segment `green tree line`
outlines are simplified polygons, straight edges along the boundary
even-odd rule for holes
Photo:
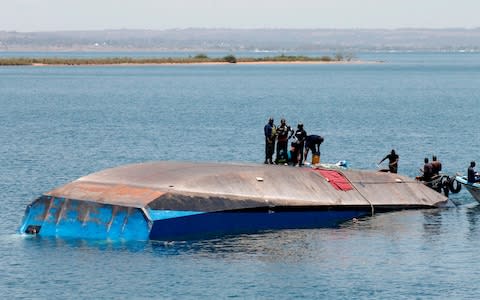
[[[7,66],[36,65],[36,64],[49,65],[109,65],[132,64],[180,64],[203,63],[226,63],[249,62],[322,62],[345,61],[349,61],[354,57],[341,54],[337,54],[332,57],[328,56],[313,57],[307,56],[285,55],[281,55],[269,57],[236,57],[233,55],[228,55],[224,57],[214,58],[209,57],[205,54],[196,54],[198,55],[181,58],[183,57],[153,58],[114,57],[100,58],[59,58],[55,57],[47,58],[32,58],[26,57],[0,58],[0,65]]]

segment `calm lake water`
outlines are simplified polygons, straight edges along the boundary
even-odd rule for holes
[[[363,53],[359,59],[385,61],[381,63],[338,65],[258,65],[47,67],[0,67],[0,190],[2,194],[0,218],[0,293],[6,299],[17,298],[253,298],[286,299],[296,298],[397,299],[434,298],[477,299],[480,294],[480,261],[477,254],[480,248],[480,207],[465,190],[450,197],[458,206],[446,209],[403,211],[377,215],[331,229],[285,230],[207,240],[171,243],[143,242],[123,243],[26,237],[17,233],[26,205],[41,193],[95,171],[124,164],[154,160],[264,162],[263,126],[271,115],[278,121],[284,116],[291,125],[303,122],[308,133],[323,135],[322,162],[348,161],[353,168],[376,169],[376,163],[394,147],[400,155],[399,172],[414,177],[422,166],[424,156],[438,155],[446,173],[465,172],[471,159],[479,162],[480,60],[480,53]]]

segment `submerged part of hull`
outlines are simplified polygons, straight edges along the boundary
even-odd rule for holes
[[[396,174],[353,170],[337,171],[307,168],[293,168],[280,166],[204,163],[155,162],[123,166],[98,172],[81,178],[44,194],[28,206],[20,231],[45,236],[76,237],[80,238],[142,240],[148,239],[175,240],[222,234],[250,232],[261,230],[291,228],[331,227],[350,219],[371,214],[379,210],[385,210],[435,207],[446,202],[446,197],[407,177]]]
[[[28,206],[25,215],[20,231],[24,233],[33,233],[45,236],[74,237],[86,239],[131,240],[147,240],[150,233],[151,223],[140,208],[105,204],[47,196],[42,196]]]

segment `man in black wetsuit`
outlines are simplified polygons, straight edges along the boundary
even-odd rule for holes
[[[473,183],[480,182],[480,174],[477,173],[474,168],[475,168],[476,164],[475,161],[471,161],[470,166],[468,169],[467,174],[468,175],[467,178],[468,183]]]
[[[307,136],[306,132],[303,128],[303,123],[299,123],[297,126],[297,129],[294,134],[295,140],[292,144],[294,148],[293,154],[292,157],[292,161],[294,166],[298,165],[301,166],[303,165],[303,149],[305,144],[305,140]]]
[[[311,150],[313,155],[317,154],[320,155],[320,144],[323,143],[324,139],[322,136],[316,135],[309,135],[306,137],[305,144],[305,150],[304,159],[307,160],[307,158],[309,150]]]
[[[388,171],[392,173],[397,173],[398,169],[398,165],[399,157],[396,153],[394,149],[392,149],[390,154],[386,155],[378,164],[380,164],[385,160],[388,158],[389,160],[389,169],[387,170],[382,170],[380,171],[386,172]]]

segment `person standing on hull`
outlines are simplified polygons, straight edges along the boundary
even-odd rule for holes
[[[425,157],[424,162],[423,171],[421,168],[420,170],[423,174],[423,175],[416,178],[417,179],[422,181],[426,181],[426,182],[431,180],[433,175],[433,168],[431,163],[429,163],[429,159]]]
[[[476,172],[474,168],[475,168],[476,165],[475,161],[471,161],[470,166],[468,169],[467,174],[467,182],[470,183],[475,183],[480,182],[480,174]]]
[[[304,158],[306,162],[309,150],[311,150],[312,154],[312,156],[316,155],[320,156],[320,144],[323,143],[324,139],[322,136],[316,135],[308,135],[305,140],[305,149]]]
[[[440,161],[439,161],[435,155],[433,155],[432,158],[432,164],[431,162],[432,168],[432,173],[435,177],[435,175],[439,175],[439,173],[442,169],[442,165]]]
[[[273,164],[273,162],[272,158],[274,153],[275,145],[276,132],[276,128],[274,124],[274,120],[271,116],[271,118],[269,118],[268,123],[264,126],[265,144],[265,159],[264,163],[267,164]]]
[[[307,132],[303,129],[303,123],[299,123],[297,126],[297,129],[294,134],[295,140],[293,144],[294,148],[294,150],[292,160],[294,166],[298,165],[301,166],[303,165],[303,158],[304,160],[303,153],[303,149],[305,145],[305,141],[307,136]]]
[[[276,156],[275,163],[287,163],[288,159],[288,139],[293,135],[293,131],[292,131],[290,126],[288,125],[287,125],[286,121],[283,117],[281,120],[281,124],[276,128],[277,137]],[[289,136],[290,132],[292,134]]]
[[[389,162],[389,168],[388,170],[384,169],[382,169],[379,171],[386,172],[397,173],[398,169],[398,165],[399,157],[396,153],[394,149],[392,149],[390,154],[388,154],[378,163],[379,165],[385,160],[388,158]]]

